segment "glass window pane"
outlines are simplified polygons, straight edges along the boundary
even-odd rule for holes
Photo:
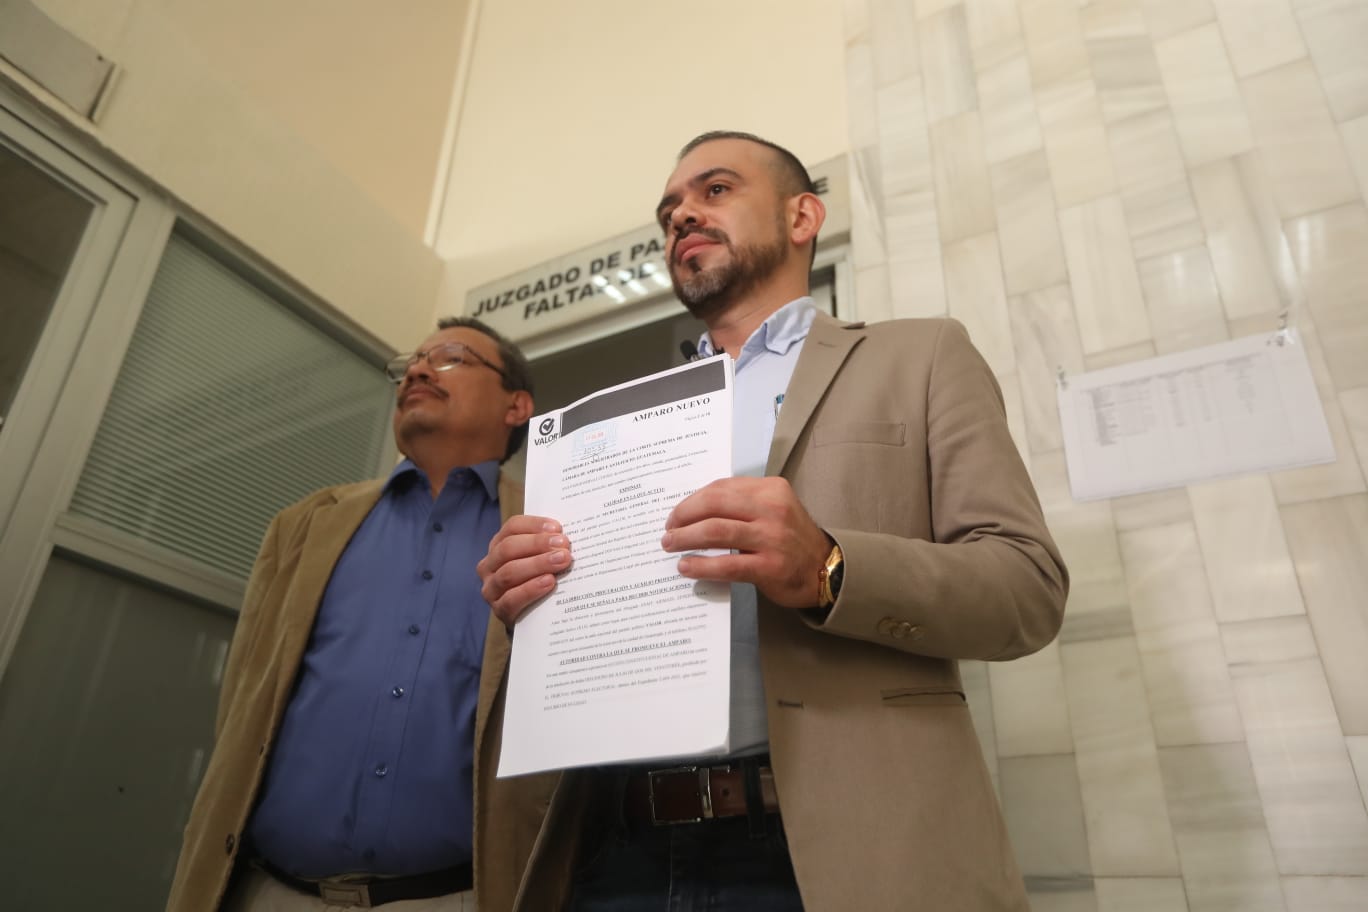
[[[183,828],[213,741],[213,721],[221,671],[235,621],[230,614],[66,558],[52,557],[0,686],[0,870],[4,870],[2,907],[36,912],[84,909],[162,909],[173,873]]]
[[[394,391],[381,370],[297,315],[184,238],[173,236],[158,270],[70,507],[71,511],[245,580],[268,522],[279,509],[321,487],[373,477],[392,434],[388,426]]]
[[[0,427],[9,410],[38,340],[44,328],[93,209],[93,204],[59,184],[26,160],[0,145]]]

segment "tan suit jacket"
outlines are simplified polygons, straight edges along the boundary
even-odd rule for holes
[[[773,768],[795,872],[806,908],[813,911],[918,909],[981,912],[1030,908],[963,696],[956,659],[1006,660],[1039,650],[1058,633],[1067,590],[1067,575],[1007,427],[999,387],[961,325],[951,320],[907,320],[848,327],[820,314],[805,343],[774,434],[767,472],[787,478],[814,519],[841,545],[847,565],[839,600],[825,618],[759,601],[758,628]],[[592,794],[593,775],[573,770],[563,775],[524,876],[515,907],[533,912],[559,909],[567,894],[579,837],[591,812],[606,813]],[[490,782],[503,691],[482,687],[486,728],[479,744],[476,833],[496,824],[499,811]],[[483,912],[499,912],[519,861],[477,851],[476,886]],[[487,651],[484,677],[502,676],[498,656]]]
[[[384,479],[324,489],[283,510],[270,524],[254,566],[224,671],[216,727],[216,743],[188,821],[167,907],[168,912],[203,912],[219,909],[233,870],[245,825],[253,808],[278,728],[283,718],[326,586],[343,550],[379,498]],[[500,507],[504,518],[522,511],[523,488],[501,474],[499,484]],[[519,870],[532,842],[521,849],[509,844],[504,863]],[[510,797],[508,814],[519,819],[519,805]],[[530,815],[539,822],[544,805]]]

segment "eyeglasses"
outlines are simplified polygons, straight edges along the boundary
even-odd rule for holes
[[[485,366],[498,373],[501,378],[508,379],[504,371],[469,347],[459,342],[448,342],[436,346],[426,351],[398,355],[385,364],[385,372],[390,381],[397,384],[401,382],[411,366],[421,359],[426,358],[433,371],[443,372],[463,364],[471,365],[478,364]]]

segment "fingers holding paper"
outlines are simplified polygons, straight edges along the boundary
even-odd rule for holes
[[[818,573],[832,547],[832,541],[813,520],[785,479],[740,477],[716,480],[681,501],[669,516],[661,545],[666,552],[679,553],[713,549],[731,550],[737,553],[709,556],[689,554],[679,559],[678,572],[688,578],[753,583],[769,600],[789,608],[809,608],[818,604]]]
[[[530,605],[550,592],[555,587],[556,575],[569,568],[572,561],[569,543],[559,522],[545,517],[518,515],[509,518],[490,542],[488,554],[478,562],[476,568],[482,583],[481,594],[499,619],[508,626],[516,623]]]

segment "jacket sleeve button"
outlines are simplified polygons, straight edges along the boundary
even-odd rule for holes
[[[230,834],[226,837],[225,844],[225,848],[226,854],[231,855],[233,852],[235,845],[235,834]]]

